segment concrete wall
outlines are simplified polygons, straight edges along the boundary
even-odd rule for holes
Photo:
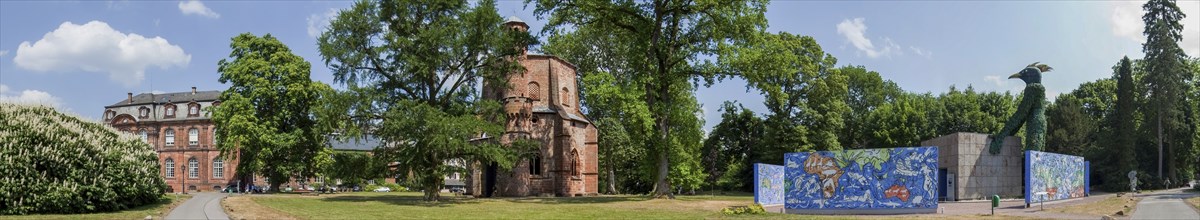
[[[1000,154],[994,156],[988,152],[988,144],[991,140],[987,134],[961,132],[935,138],[922,142],[922,146],[939,146],[939,168],[946,169],[947,173],[955,175],[955,184],[953,191],[954,200],[981,200],[997,194],[1003,198],[1023,198],[1023,184],[1023,157],[1021,149],[1020,138],[1010,136],[1006,138]]]

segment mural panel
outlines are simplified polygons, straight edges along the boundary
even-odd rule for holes
[[[779,165],[763,164],[757,162],[754,166],[755,171],[754,175],[756,187],[754,192],[755,203],[763,205],[779,205],[784,203],[784,167]]]
[[[1025,186],[1025,198],[1027,204],[1048,201],[1082,197],[1086,196],[1088,177],[1087,163],[1083,157],[1029,150],[1025,152]]]
[[[936,147],[909,147],[797,153],[785,153],[785,167],[786,193],[785,208],[791,210],[857,209],[866,210],[910,209],[935,209],[937,205],[937,191],[938,151]]]

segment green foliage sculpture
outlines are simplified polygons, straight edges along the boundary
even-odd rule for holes
[[[1045,143],[1046,126],[1047,126],[1045,114],[1046,107],[1045,98],[1045,89],[1041,82],[1041,73],[1053,70],[1049,65],[1036,63],[1029,65],[1019,72],[1010,76],[1009,79],[1018,78],[1026,83],[1023,95],[1016,111],[1008,120],[1000,132],[992,137],[992,141],[989,148],[990,153],[995,154],[999,153],[1005,137],[1013,135],[1026,123],[1029,125],[1026,129],[1025,144],[1025,149],[1036,150],[1043,150]]]
[[[157,202],[167,186],[159,175],[160,171],[157,154],[150,145],[133,135],[123,133],[101,124],[87,121],[61,113],[49,108],[0,103],[0,180],[0,214],[67,213],[89,213],[122,210]]]

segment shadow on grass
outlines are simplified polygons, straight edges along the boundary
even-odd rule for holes
[[[652,198],[645,196],[621,195],[616,196],[605,196],[583,197],[534,197],[512,198],[498,198],[516,203],[528,203],[551,204],[585,204],[608,203],[623,202],[646,201]]]
[[[442,196],[440,200],[436,202],[423,201],[423,195],[391,194],[387,195],[344,195],[321,198],[322,201],[333,202],[382,202],[394,205],[433,207],[449,207],[453,205],[464,204],[470,204],[479,203],[479,200],[460,197],[452,197]]]

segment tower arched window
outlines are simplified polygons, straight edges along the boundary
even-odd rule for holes
[[[214,159],[212,163],[213,163],[212,168],[213,178],[223,178],[224,164],[223,160],[221,158],[218,158]]]
[[[570,169],[572,176],[578,177],[581,176],[581,172],[580,161],[579,155],[577,151],[573,149],[571,153],[571,167]]]
[[[570,93],[568,89],[564,87],[560,95],[561,97],[561,101],[563,106],[570,106]]]
[[[164,138],[166,147],[167,146],[173,146],[175,142],[176,138],[175,137],[175,130],[170,128],[169,128],[163,133],[165,133]]]
[[[542,175],[542,168],[541,155],[542,154],[538,153],[533,155],[533,156],[530,160],[529,173],[532,175]]]
[[[190,158],[187,165],[188,167],[188,177],[191,178],[198,178],[199,163],[198,162],[195,158]]]
[[[527,93],[530,98],[535,100],[539,100],[540,98],[540,86],[535,82],[530,82],[527,87]]]
[[[188,138],[189,142],[187,143],[190,145],[197,145],[198,143],[199,138],[198,137],[198,129],[194,128],[192,128],[188,130]]]
[[[172,158],[167,158],[164,165],[167,179],[168,178],[174,178],[175,176],[175,163]]]

